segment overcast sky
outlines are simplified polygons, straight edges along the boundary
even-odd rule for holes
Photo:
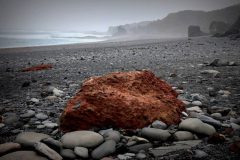
[[[184,10],[203,10],[208,11],[223,8],[240,2],[240,0],[0,0],[0,29],[6,28],[19,29],[54,30],[67,30],[90,31],[90,30],[105,31],[109,26],[130,23],[142,21],[160,19],[164,17],[169,13]]]

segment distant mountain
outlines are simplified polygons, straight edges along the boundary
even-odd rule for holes
[[[211,23],[211,22],[216,21],[223,22],[231,25],[236,21],[240,14],[240,4],[236,5],[234,5],[226,8],[207,12],[203,11],[197,11],[187,10],[174,13],[171,13],[164,18],[160,20],[143,22],[118,26],[109,27],[109,28],[108,32],[113,35],[118,35],[118,30],[120,27],[122,33],[127,34],[131,34],[154,35],[159,35],[159,37],[186,37],[187,35],[188,27],[191,25],[199,26],[203,32],[209,33],[209,27]]]

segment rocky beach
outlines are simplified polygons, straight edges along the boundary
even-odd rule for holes
[[[123,160],[130,159],[161,159],[165,160],[176,159],[180,160],[203,159],[223,160],[228,159],[240,159],[240,81],[240,39],[231,40],[226,37],[218,38],[207,36],[193,38],[162,40],[158,39],[115,42],[105,42],[43,47],[4,49],[0,49],[0,160],[14,160],[22,157],[26,159],[50,159],[54,160],[67,159],[102,159],[106,160],[117,159]],[[134,90],[127,80],[128,89],[121,89],[123,85],[115,87],[116,81],[112,82],[110,86],[100,79],[98,84],[104,84],[103,91],[109,90],[113,93],[121,92],[122,101],[115,95],[109,98],[110,104],[89,94],[96,88],[102,88],[97,85],[88,85],[91,81],[85,84],[86,80],[94,76],[101,76],[116,72],[127,73],[133,75],[143,72],[141,82],[139,77],[129,79],[138,82]],[[61,115],[69,110],[73,109],[74,115],[81,116],[81,107],[88,106],[84,113],[93,112],[100,104],[102,108],[95,114],[97,118],[88,117],[92,121],[76,117],[76,123],[82,125],[85,121],[88,125],[83,128],[74,126],[75,121],[71,121],[71,117],[64,121],[64,127],[60,126],[63,122]],[[144,116],[131,126],[131,120],[146,113],[144,105],[152,106],[149,110],[153,118],[149,114]],[[110,112],[102,106],[112,107],[117,104],[121,112]],[[159,104],[160,108],[169,107],[169,111],[164,109],[158,114],[152,104]],[[156,86],[163,86],[163,91],[155,90]],[[129,104],[141,106],[133,110]],[[148,79],[144,73],[149,72],[153,73]],[[116,115],[111,117],[103,115],[111,113]],[[121,118],[118,113],[123,115],[124,121],[120,122]],[[105,126],[101,125],[108,121],[112,122]],[[159,100],[152,98],[155,95]],[[151,88],[150,82],[155,86]],[[92,100],[86,96],[91,95]],[[112,126],[116,124],[123,127]],[[133,129],[127,128],[134,125]],[[96,95],[102,93],[96,91]],[[97,103],[91,104],[91,100]],[[133,118],[128,121],[127,117]],[[103,98],[109,96],[104,94]],[[83,99],[86,103],[82,104]],[[101,110],[105,112],[100,114]],[[162,95],[157,97],[156,94]]]

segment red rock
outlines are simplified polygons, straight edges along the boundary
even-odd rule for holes
[[[217,133],[215,133],[208,138],[208,143],[213,144],[217,144],[224,143],[226,140],[224,135]]]
[[[42,65],[38,65],[31,67],[22,69],[21,71],[24,72],[37,71],[50,69],[54,66],[51,64],[40,64]]]
[[[235,142],[231,144],[230,143],[229,149],[230,151],[240,154],[240,141],[237,141]]]
[[[93,77],[87,80],[83,83],[80,91],[68,102],[66,107],[60,118],[60,127],[62,131],[69,131],[87,129],[94,127],[105,127],[110,126],[119,128],[130,129],[142,128],[150,124],[156,120],[160,120],[169,125],[180,123],[181,113],[185,108],[183,103],[177,99],[177,93],[165,82],[156,77],[151,71],[133,71],[131,72],[120,72],[112,73],[99,77]]]

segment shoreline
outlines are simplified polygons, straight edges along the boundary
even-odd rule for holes
[[[170,84],[179,94],[179,98],[187,100],[187,102],[193,105],[200,105],[199,108],[192,108],[192,110],[200,111],[210,118],[215,118],[206,111],[214,106],[219,106],[224,111],[229,111],[228,115],[220,115],[219,122],[225,126],[231,126],[231,119],[239,117],[240,96],[239,92],[240,88],[240,40],[233,41],[226,38],[200,37],[187,39],[166,41],[154,40],[149,40],[90,44],[32,48],[24,48],[1,52],[0,67],[0,114],[3,120],[0,124],[0,143],[10,142],[14,142],[17,135],[23,132],[34,132],[46,134],[59,141],[63,133],[59,129],[59,118],[69,100],[73,98],[79,90],[83,81],[88,78],[94,76],[100,76],[112,72],[126,72],[146,69],[151,71],[158,77]],[[236,141],[216,126],[217,131],[227,137],[226,142],[215,145],[206,142],[206,139],[199,138],[201,142],[198,146],[191,148],[191,153],[187,150],[177,151],[175,159],[179,160],[188,159],[197,159],[193,157],[196,149],[206,152],[208,156],[207,159],[216,159],[220,160],[238,158],[240,156],[229,151],[229,144]],[[27,72],[21,72],[22,69],[38,65],[40,64],[51,64],[51,67],[47,70]],[[158,156],[158,149],[156,149],[156,153],[154,157],[150,154],[151,150],[147,150],[144,154],[150,159],[159,158],[168,160],[172,153]],[[55,96],[51,94],[47,98],[42,96],[46,91],[48,85],[64,95],[60,96]],[[223,60],[238,65],[209,66],[215,59]],[[164,144],[168,144],[170,149],[174,148],[171,140],[166,142],[157,144],[150,141],[156,147],[165,147]],[[123,136],[132,136],[132,133],[128,134],[119,130]],[[116,151],[114,158],[123,153]],[[239,139],[239,131],[236,130],[235,135]],[[27,113],[32,114],[28,117],[24,118]],[[168,130],[173,130],[172,126],[169,126]],[[121,142],[126,144],[126,140]],[[137,133],[133,136],[139,136]],[[193,97],[195,97],[195,104],[194,102]],[[194,139],[187,142],[195,141]],[[46,118],[41,119],[42,116]]]
[[[70,44],[53,45],[43,46],[34,46],[24,47],[4,48],[0,48],[0,54],[5,53],[25,52],[44,51],[59,50],[64,49],[68,49],[93,48],[115,47],[127,46],[136,45],[149,44],[153,43],[168,42],[182,40],[186,40],[189,38],[185,37],[181,37],[183,38],[165,38],[145,39],[111,39],[103,41],[97,42],[76,43]]]

